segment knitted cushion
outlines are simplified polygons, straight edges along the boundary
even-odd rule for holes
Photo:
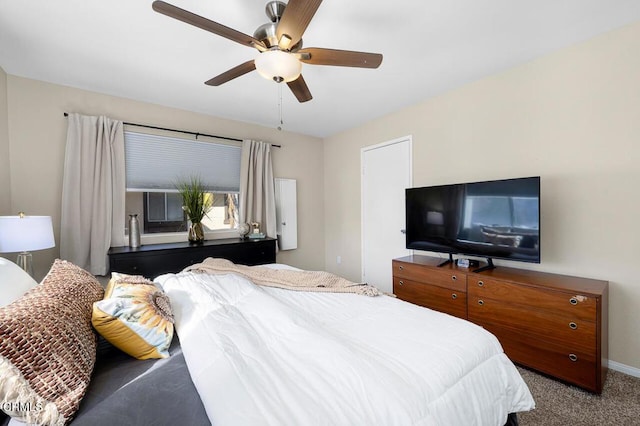
[[[69,422],[77,410],[88,385],[95,362],[96,348],[96,336],[91,326],[91,311],[93,302],[102,298],[103,289],[94,276],[69,262],[56,260],[41,285],[34,287],[14,302],[0,309],[0,403],[3,410],[11,416],[28,423],[62,425]]]
[[[96,330],[113,345],[130,355],[138,359],[161,358],[169,357],[168,351],[173,335],[173,318],[169,298],[150,281],[140,276],[131,276],[114,272],[106,290],[104,299],[94,303],[93,309],[92,322]]]

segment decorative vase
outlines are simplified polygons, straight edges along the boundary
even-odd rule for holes
[[[191,222],[188,232],[188,239],[190,243],[195,244],[200,244],[204,242],[204,232],[203,227],[201,222]]]
[[[137,214],[129,214],[129,247],[136,248],[140,247],[140,233],[139,222],[137,218]]]

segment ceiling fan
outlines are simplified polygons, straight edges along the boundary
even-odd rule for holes
[[[157,0],[153,2],[152,7],[157,12],[192,25],[241,44],[257,49],[259,53],[256,58],[239,65],[205,82],[209,86],[218,86],[254,70],[258,71],[263,77],[278,82],[286,82],[300,103],[311,100],[312,96],[306,83],[301,74],[301,62],[314,65],[324,65],[369,68],[377,68],[381,63],[383,58],[382,54],[321,48],[302,48],[302,36],[318,8],[323,0],[289,0],[287,4],[281,1],[268,1],[265,11],[271,22],[262,25],[255,30],[253,37],[213,21],[165,2]]]

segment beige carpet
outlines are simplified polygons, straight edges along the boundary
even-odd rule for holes
[[[640,425],[640,379],[615,371],[609,370],[602,395],[598,396],[574,387],[566,385],[523,368],[518,367],[536,402],[536,409],[530,412],[518,413],[519,426],[575,426],[618,425],[622,426],[633,425]]]

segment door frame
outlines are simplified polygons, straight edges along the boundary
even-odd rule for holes
[[[361,160],[360,165],[361,171],[360,175],[361,179],[361,198],[360,202],[361,210],[361,219],[360,223],[361,227],[361,280],[364,281],[365,273],[365,261],[364,257],[365,251],[365,236],[364,207],[364,180],[363,176],[364,172],[364,162],[365,152],[404,142],[408,142],[409,146],[409,183],[410,187],[413,186],[413,149],[412,134],[411,134],[395,139],[361,148]]]

